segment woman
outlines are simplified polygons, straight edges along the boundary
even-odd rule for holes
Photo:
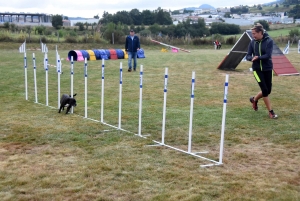
[[[253,39],[251,41],[248,47],[248,52],[245,58],[249,61],[252,61],[252,67],[254,76],[261,90],[255,96],[250,98],[250,101],[254,110],[257,111],[258,109],[258,100],[262,98],[269,112],[269,117],[276,120],[277,116],[272,109],[269,97],[268,97],[271,92],[272,87],[273,69],[273,65],[271,55],[272,57],[273,45],[273,41],[265,31],[260,23],[257,23],[251,30]]]

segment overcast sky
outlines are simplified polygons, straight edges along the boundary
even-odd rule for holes
[[[208,4],[216,8],[221,7],[230,7],[238,5],[251,5],[272,2],[272,0],[246,0],[242,1],[230,0],[197,0],[199,1],[191,0],[99,0],[98,2],[86,0],[17,0],[1,0],[0,12],[24,12],[45,13],[54,15],[59,14],[70,17],[80,17],[91,18],[98,14],[100,18],[105,10],[106,11],[112,14],[118,11],[123,11],[121,10],[129,11],[132,9],[136,8],[142,11],[147,9],[150,10],[154,10],[160,7],[164,9],[176,10],[189,7],[198,7],[203,4]]]

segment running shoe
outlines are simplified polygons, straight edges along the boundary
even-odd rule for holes
[[[258,102],[259,101],[254,101],[254,97],[250,97],[250,102],[252,103],[252,107],[256,112],[258,109],[258,104],[257,106]]]
[[[278,117],[274,112],[272,109],[270,112],[269,110],[269,117],[273,119],[277,119]]]

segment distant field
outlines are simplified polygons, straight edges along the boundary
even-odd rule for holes
[[[259,89],[249,69],[250,62],[241,62],[235,71],[221,71],[216,68],[228,53],[229,49],[216,50],[210,49],[192,49],[190,53],[161,52],[161,45],[149,48],[145,47],[145,59],[138,59],[138,64],[144,66],[143,89],[142,134],[147,135],[146,139],[136,136],[138,129],[140,79],[139,72],[127,72],[127,60],[109,60],[105,62],[105,78],[104,121],[108,124],[118,126],[119,64],[123,64],[123,74],[122,127],[126,132],[89,119],[84,118],[84,63],[75,61],[74,87],[78,104],[72,115],[59,114],[57,108],[57,74],[52,66],[49,70],[49,107],[45,106],[45,72],[43,68],[43,54],[39,51],[27,51],[28,67],[28,102],[25,99],[23,54],[18,53],[17,49],[0,49],[1,58],[0,69],[0,100],[2,104],[0,116],[0,200],[91,200],[112,201],[147,200],[158,201],[235,200],[269,200],[296,201],[300,199],[300,117],[299,112],[300,100],[299,76],[274,76],[273,92],[270,97],[275,111],[280,117],[276,120],[269,119],[267,111],[262,101],[259,101],[259,111],[253,111],[249,100]],[[201,155],[218,161],[223,104],[225,74],[229,74],[229,85],[224,148],[223,165],[207,168],[199,167],[210,162],[163,147],[146,145],[154,145],[153,140],[161,141],[164,74],[166,66],[169,70],[169,76],[167,100],[165,144],[187,151],[189,123],[191,79],[192,71],[196,74],[194,103],[192,152],[209,151]],[[101,61],[88,61],[88,118],[100,121],[101,82]],[[61,77],[61,93],[70,93],[70,63],[63,59],[63,73]],[[37,70],[38,100],[39,104],[35,103],[33,75],[32,53],[36,54]],[[294,47],[287,56],[296,69],[300,71],[299,55]],[[55,64],[55,52],[53,46],[49,50],[49,64]],[[65,50],[58,49],[61,57],[65,59],[68,53],[68,46]],[[75,49],[86,49],[84,45]]]

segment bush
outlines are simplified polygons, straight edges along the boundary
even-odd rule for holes
[[[151,35],[151,31],[147,29],[141,31],[138,33],[142,36],[146,37]]]
[[[22,43],[26,40],[26,36],[25,35],[21,35],[17,38],[17,42]]]
[[[289,35],[292,39],[294,36],[300,36],[300,34],[299,29],[292,29],[291,31],[290,29]]]
[[[66,38],[65,36],[65,42],[70,43],[77,43],[77,39],[75,37],[71,36],[67,36]]]
[[[41,42],[46,43],[48,42],[48,39],[44,36],[41,37]]]
[[[204,38],[196,38],[192,40],[193,45],[204,45],[211,44],[211,40]]]
[[[48,36],[52,35],[52,31],[50,29],[46,29],[44,32],[44,34]]]
[[[13,38],[11,37],[10,36],[7,32],[0,32],[0,42],[8,42],[13,41]]]
[[[230,45],[234,45],[236,42],[236,38],[234,37],[230,37],[226,39],[226,44]]]

